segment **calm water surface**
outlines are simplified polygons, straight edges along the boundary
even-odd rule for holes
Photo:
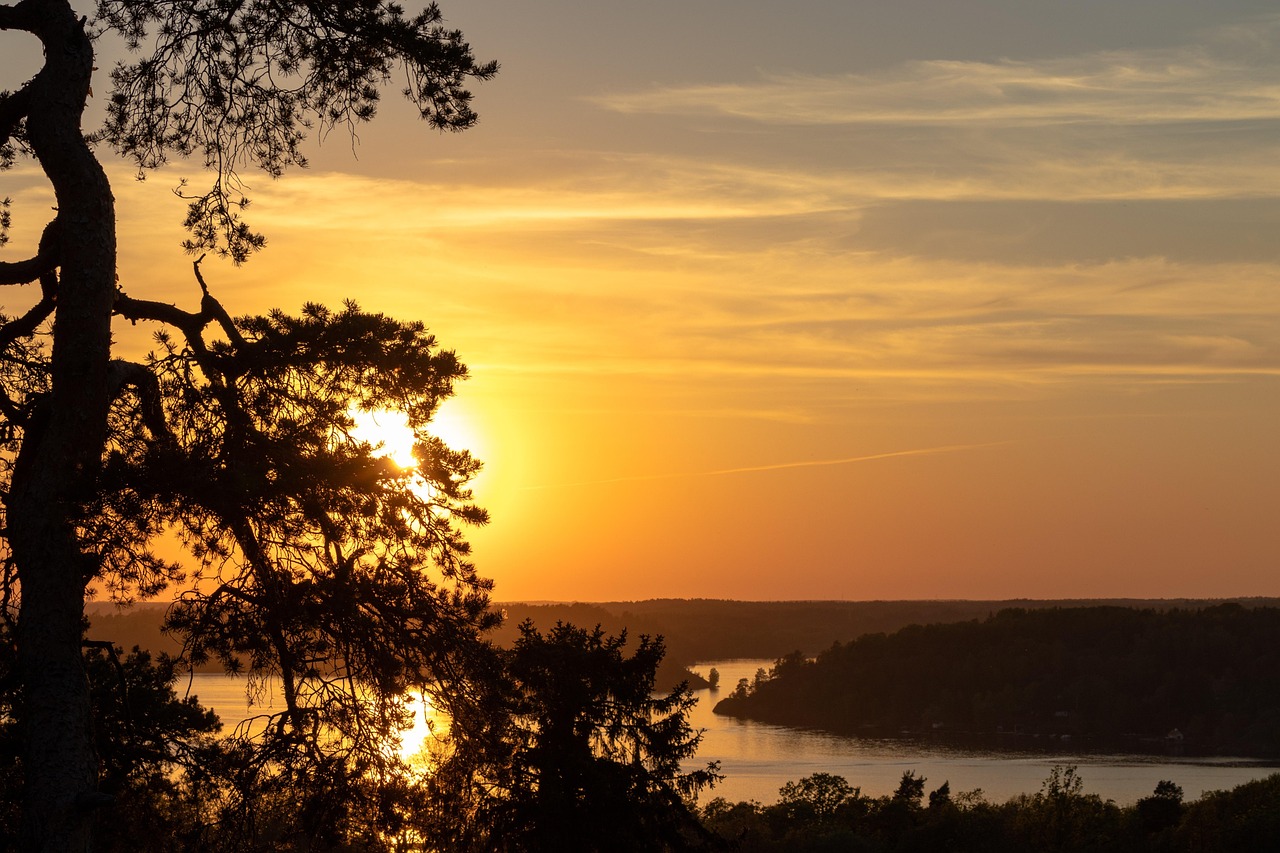
[[[953,794],[981,788],[988,800],[1002,802],[1021,793],[1036,793],[1054,765],[1076,765],[1088,792],[1126,805],[1152,793],[1158,781],[1169,779],[1182,786],[1188,800],[1208,791],[1226,789],[1280,771],[1279,765],[1229,758],[1176,758],[1136,755],[1017,753],[971,750],[893,740],[852,738],[713,715],[712,706],[743,677],[751,678],[758,668],[773,665],[767,660],[708,661],[695,668],[704,675],[714,666],[720,673],[720,691],[701,690],[690,722],[706,732],[696,761],[687,763],[688,769],[718,760],[726,779],[702,799],[720,795],[732,801],[753,799],[766,804],[777,800],[781,785],[821,771],[841,775],[867,795],[877,796],[893,792],[905,770],[927,777],[927,791],[949,780]],[[190,691],[217,711],[227,730],[255,714],[281,709],[282,698],[268,686],[249,704],[244,680],[213,674],[195,674]],[[448,723],[424,710],[418,703],[418,725],[406,737],[406,744],[415,751],[430,735],[429,723],[442,731]]]
[[[243,724],[253,731],[256,717],[281,711],[284,707],[284,700],[277,679],[266,680],[250,695],[247,679],[211,673],[196,673],[190,677],[189,694],[198,697],[202,705],[216,711],[223,725],[223,732],[228,734]],[[427,707],[416,695],[411,695],[411,705],[416,715],[414,728],[403,735],[403,754],[410,755],[417,754],[434,734],[445,734],[448,730],[448,718]],[[188,688],[188,681],[184,677],[174,686],[181,697]]]
[[[988,800],[1002,802],[1021,793],[1036,793],[1054,765],[1076,765],[1086,791],[1126,805],[1152,793],[1158,781],[1169,779],[1182,786],[1187,799],[1197,798],[1206,791],[1226,789],[1280,771],[1277,765],[1232,758],[1177,758],[1137,755],[1016,753],[960,749],[905,741],[846,737],[718,716],[710,711],[717,701],[734,688],[741,677],[752,678],[759,667],[771,668],[772,660],[709,661],[694,668],[705,676],[713,666],[720,672],[720,689],[696,691],[699,703],[692,717],[693,726],[706,730],[698,758],[701,763],[718,760],[726,778],[709,796],[722,796],[731,801],[754,799],[764,803],[776,802],[781,785],[821,771],[842,776],[866,795],[877,796],[893,792],[905,771],[911,770],[927,778],[926,791],[948,780],[953,794],[980,788]]]

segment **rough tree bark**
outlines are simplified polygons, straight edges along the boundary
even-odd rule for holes
[[[110,330],[116,255],[114,201],[107,178],[84,139],[81,121],[93,69],[94,52],[84,24],[66,0],[25,0],[8,10],[6,24],[35,34],[45,48],[45,66],[25,88],[31,101],[41,107],[26,114],[27,141],[54,188],[60,223],[51,253],[59,269],[52,351],[52,390],[26,432],[7,503],[8,534],[21,585],[19,649],[24,705],[26,790],[22,847],[27,850],[87,850],[98,773],[90,733],[89,696],[81,649],[84,589],[92,569],[76,537],[77,504],[91,487],[105,441]]]

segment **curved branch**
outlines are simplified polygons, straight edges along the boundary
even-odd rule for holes
[[[56,306],[55,299],[57,279],[56,273],[48,272],[41,276],[42,299],[25,314],[0,326],[0,355],[4,354],[16,341],[29,337],[51,316]],[[3,421],[5,431],[0,434],[0,438],[11,437],[13,426],[26,423],[30,412],[27,407],[16,402],[9,396],[8,389],[0,389],[0,417]]]
[[[27,116],[31,105],[31,97],[28,85],[14,92],[6,92],[0,95],[0,145],[8,141],[21,121]]]
[[[223,372],[215,367],[214,357],[204,339],[203,332],[208,325],[215,322],[221,327],[234,348],[238,351],[246,347],[247,343],[226,310],[211,293],[200,271],[199,265],[204,256],[193,263],[196,278],[202,290],[201,309],[198,313],[186,311],[171,304],[148,300],[135,299],[118,290],[113,309],[115,315],[124,317],[134,323],[140,320],[148,320],[163,323],[180,331],[202,367],[213,372],[210,376]]]
[[[113,306],[113,313],[135,323],[141,320],[158,322],[174,327],[183,333],[188,339],[199,338],[201,331],[213,319],[202,314],[185,311],[172,304],[149,300],[136,299],[128,296],[122,291],[118,291]]]
[[[108,367],[108,393],[112,399],[126,386],[134,388],[138,393],[140,401],[140,413],[145,424],[155,440],[164,443],[172,443],[174,439],[163,410],[161,390],[156,376],[143,365],[114,358]]]
[[[0,30],[19,30],[32,32],[35,26],[31,11],[33,4],[30,0],[23,0],[15,5],[0,5]]]
[[[130,735],[134,734],[135,720],[129,697],[126,673],[117,653],[115,643],[111,641],[93,640],[85,638],[81,642],[82,648],[90,648],[104,651],[112,664],[117,681],[116,685],[118,689],[121,705],[124,711],[124,718],[127,729]]]
[[[124,317],[134,323],[140,320],[148,320],[162,323],[178,330],[189,346],[197,362],[206,369],[213,369],[213,357],[204,340],[202,331],[214,319],[203,312],[196,313],[185,311],[171,304],[148,300],[133,299],[118,289],[113,307],[113,315]]]
[[[201,255],[193,264],[194,273],[202,291],[201,311],[202,315],[216,319],[230,342],[238,348],[244,347],[246,343],[229,314],[217,299],[213,297],[200,271],[200,264],[206,255]]]
[[[24,261],[12,262],[0,262],[0,285],[25,284],[38,279],[42,280],[47,275],[52,273],[59,265],[59,240],[60,232],[59,221],[56,217],[45,227],[35,256]]]
[[[203,255],[193,264],[196,279],[202,291],[201,310],[197,312],[185,311],[172,304],[149,300],[134,299],[118,289],[112,312],[135,323],[141,320],[150,320],[171,326],[182,332],[193,346],[202,351],[206,349],[200,334],[204,328],[216,320],[234,344],[243,345],[244,341],[223,306],[212,296],[199,268]]]
[[[56,274],[50,271],[41,276],[42,299],[24,315],[0,326],[0,353],[17,340],[32,335],[41,324],[51,316],[56,305],[55,297],[56,289]]]

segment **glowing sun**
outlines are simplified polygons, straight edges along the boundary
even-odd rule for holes
[[[353,411],[351,415],[355,423],[352,433],[355,438],[370,443],[380,455],[386,456],[402,468],[411,469],[417,464],[413,452],[415,437],[404,413],[385,410],[377,410],[369,412]],[[474,456],[482,458],[477,445],[477,432],[467,415],[459,408],[446,403],[437,412],[428,426],[428,431],[439,438],[451,449],[471,451]]]
[[[413,431],[408,425],[407,416],[400,412],[378,410],[369,412],[354,411],[351,414],[355,424],[352,434],[356,439],[367,442],[381,455],[388,457],[400,467],[406,469],[414,468],[416,462],[413,452],[415,439]]]

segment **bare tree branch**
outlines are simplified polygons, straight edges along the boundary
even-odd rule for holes
[[[200,264],[206,255],[201,255],[193,264],[194,273],[202,291],[201,314],[216,319],[231,342],[238,347],[244,347],[245,341],[228,313],[218,300],[211,293],[200,271]]]
[[[41,276],[42,299],[25,314],[0,326],[0,353],[16,340],[32,335],[52,313],[55,307],[56,276],[52,271]]]
[[[29,88],[25,87],[14,92],[6,92],[0,95],[0,144],[7,142],[20,122],[27,116],[31,103]]]
[[[0,30],[15,30],[32,31],[35,24],[31,15],[33,4],[30,0],[23,0],[15,5],[0,4]]]
[[[0,262],[0,285],[24,284],[37,280],[54,271],[59,265],[59,250],[58,246],[60,233],[59,221],[56,217],[45,228],[40,241],[37,253],[34,257],[19,262]]]
[[[55,300],[57,277],[55,272],[51,271],[41,276],[42,299],[25,314],[0,325],[0,358],[12,361],[20,361],[30,357],[29,353],[13,353],[9,350],[16,342],[29,337],[51,316],[56,306]],[[12,439],[14,427],[26,423],[30,414],[30,397],[25,404],[14,401],[10,388],[0,384],[0,433],[0,439]]]
[[[132,387],[137,391],[140,402],[140,414],[154,440],[170,444],[174,439],[163,410],[161,390],[156,376],[143,365],[119,359],[114,359],[110,362],[108,374],[109,392],[113,399],[123,387]]]
[[[179,330],[188,337],[195,336],[213,319],[200,313],[187,312],[172,304],[150,300],[136,299],[127,295],[122,291],[118,291],[114,305],[114,314],[135,323],[139,321],[151,321],[163,323]]]

